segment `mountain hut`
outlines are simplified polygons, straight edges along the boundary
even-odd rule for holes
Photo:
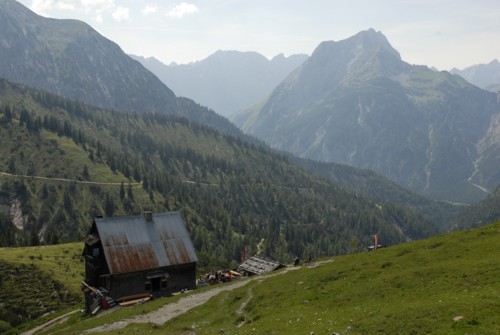
[[[128,297],[155,296],[168,295],[172,293],[196,287],[196,270],[197,256],[183,220],[179,212],[152,213],[147,211],[144,215],[125,217],[95,218],[86,238],[83,253],[85,260],[85,278],[82,288],[85,296],[86,310],[90,313],[92,304],[96,301],[96,294],[102,297],[104,291],[106,296],[117,301],[124,300]]]

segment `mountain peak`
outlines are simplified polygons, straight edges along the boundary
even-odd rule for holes
[[[450,71],[450,73],[459,75],[471,83],[481,88],[491,90],[496,92],[497,88],[496,88],[500,83],[500,63],[497,59],[493,59],[492,61],[486,64],[478,64],[470,66],[461,70],[454,68]]]
[[[271,59],[271,62],[276,61],[281,61],[285,60],[286,57],[285,57],[283,53],[280,53],[276,55]]]
[[[499,63],[498,59],[493,59],[488,65],[498,66],[500,65],[500,61]]]
[[[383,34],[372,29],[368,29],[360,32],[353,36],[340,41],[324,41],[316,48],[311,56],[303,65],[301,69],[306,75],[300,79],[297,77],[289,79],[293,81],[300,80],[308,83],[308,88],[312,92],[322,92],[326,90],[336,89],[338,86],[358,81],[362,81],[379,76],[395,77],[405,68],[406,63],[402,62],[399,54],[390,44],[387,39]]]
[[[321,43],[316,49],[312,55],[326,53],[332,54],[338,52],[344,54],[344,58],[351,60],[353,55],[356,57],[362,54],[377,52],[383,52],[393,56],[400,60],[401,60],[399,53],[392,46],[384,35],[380,32],[378,32],[371,28],[367,30],[362,31],[351,37],[340,41],[326,41]]]
[[[400,55],[392,46],[389,42],[387,38],[380,31],[376,31],[371,28],[365,31],[362,31],[350,38],[356,41],[358,45],[362,45],[366,49],[372,49],[377,48],[386,51],[400,59]]]
[[[359,32],[350,38],[364,38],[372,40],[382,40],[388,43],[386,37],[379,31],[374,30],[376,29],[370,28],[369,29],[362,31]]]
[[[331,41],[323,42],[303,65],[289,75],[262,104],[234,119],[246,133],[258,137],[278,149],[311,159],[333,162],[371,169],[415,190],[438,199],[468,202],[478,200],[499,183],[487,168],[498,164],[494,155],[484,154],[498,149],[492,138],[498,133],[491,124],[492,120],[499,117],[497,96],[479,89],[445,72],[433,72],[428,67],[412,65],[403,62],[382,33],[369,29],[339,42]],[[461,169],[447,169],[446,166],[459,166]],[[470,161],[482,162],[475,167]]]

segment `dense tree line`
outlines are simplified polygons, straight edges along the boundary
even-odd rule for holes
[[[469,206],[453,219],[448,229],[464,229],[477,228],[490,223],[500,220],[500,186],[484,200],[476,204]]]

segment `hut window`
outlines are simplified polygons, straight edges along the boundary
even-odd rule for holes
[[[100,252],[99,248],[94,248],[93,251],[93,257],[98,257]]]
[[[165,279],[164,278],[161,282],[161,288],[166,288],[167,286],[167,280]]]

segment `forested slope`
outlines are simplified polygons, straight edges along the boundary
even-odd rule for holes
[[[449,224],[450,229],[458,229],[477,228],[496,221],[500,220],[500,187],[499,187],[485,199],[462,210],[460,214],[455,217]]]
[[[436,228],[415,211],[386,203],[376,203],[361,196],[351,194],[325,180],[311,175],[289,163],[285,156],[273,153],[269,150],[177,117],[155,114],[125,114],[93,108],[46,93],[0,81],[0,138],[3,144],[0,149],[0,201],[3,214],[0,215],[2,245],[35,245],[41,243],[57,243],[81,240],[95,215],[118,215],[137,214],[147,210],[159,211],[180,210],[185,218],[194,243],[201,260],[200,265],[237,263],[241,257],[244,245],[249,246],[249,253],[260,253],[285,261],[296,255],[330,255],[360,250],[370,243],[370,234],[379,233],[385,245],[428,236],[436,232]]]

